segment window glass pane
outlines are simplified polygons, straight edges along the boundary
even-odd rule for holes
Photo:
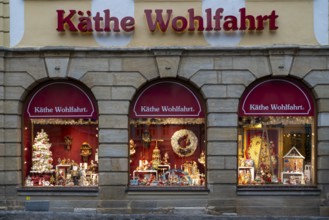
[[[164,119],[146,118],[131,121],[130,130],[130,186],[150,186],[155,187],[159,186],[172,187],[201,186],[205,186],[205,168],[206,164],[205,151],[205,141],[204,119],[198,119],[168,118]]]
[[[307,185],[314,184],[314,167],[315,163],[312,155],[314,155],[314,121],[313,117],[305,117],[291,116],[287,117],[281,116],[274,117],[241,117],[239,121],[240,122],[239,131],[239,147],[238,170],[238,185],[245,185],[279,184],[292,185]]]
[[[57,120],[57,124],[53,124],[54,120],[42,120],[42,124],[38,124],[39,120],[34,120],[26,126],[25,139],[30,140],[25,144],[24,159],[25,186],[98,186],[98,128],[97,122],[85,121],[81,120],[77,121],[73,120]]]

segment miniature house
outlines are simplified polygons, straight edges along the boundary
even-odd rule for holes
[[[305,157],[295,148],[297,147],[292,147],[288,153],[283,157],[284,161],[284,171],[287,172],[303,172],[303,164]]]

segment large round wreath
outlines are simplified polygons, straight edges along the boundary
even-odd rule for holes
[[[179,156],[182,157],[187,157],[193,155],[193,154],[197,148],[198,140],[195,134],[190,130],[185,129],[181,129],[181,130],[176,131],[171,138],[171,143],[173,151]]]

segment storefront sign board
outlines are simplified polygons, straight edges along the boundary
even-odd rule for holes
[[[313,99],[309,91],[301,85],[295,83],[287,80],[279,79],[271,79],[262,82],[255,86],[251,89],[245,92],[244,96],[242,97],[239,112],[239,116],[314,116],[314,106]]]
[[[196,96],[190,89],[183,85],[175,82],[164,81],[154,84],[143,91],[137,98],[135,102],[130,115],[134,118],[141,118],[152,117],[156,118],[167,117],[171,117],[175,118],[179,117],[188,117],[195,118],[204,117],[204,113],[201,107],[201,104]]]
[[[40,88],[39,90],[35,92],[29,103],[28,102],[27,112],[30,118],[88,118],[92,119],[96,118],[96,109],[93,103],[88,95],[80,88],[73,84],[64,82],[55,82],[57,83],[52,83]]]

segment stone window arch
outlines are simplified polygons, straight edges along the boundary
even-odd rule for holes
[[[238,185],[287,185],[306,186],[315,184],[315,134],[315,102],[312,94],[308,87],[298,80],[293,78],[266,78],[258,81],[252,84],[246,89],[241,98],[239,106],[238,165]]]
[[[129,185],[131,188],[136,187],[189,187],[205,188],[206,184],[206,149],[205,106],[201,97],[195,89],[187,84],[177,80],[159,80],[150,83],[140,89],[134,98],[131,104],[129,118],[130,127],[129,132],[129,165],[130,169],[129,178],[130,180]]]
[[[80,83],[73,81],[62,81],[60,80],[43,83],[38,86],[29,93],[24,103],[23,128],[23,187],[72,187],[81,186],[85,187],[98,186],[98,110],[94,96],[89,89]]]

